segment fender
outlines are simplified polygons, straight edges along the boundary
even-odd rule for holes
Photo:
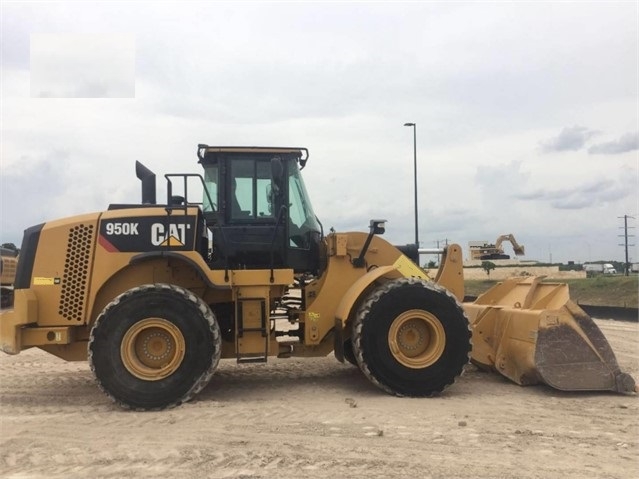
[[[394,272],[398,273],[398,269],[394,266],[383,266],[372,269],[355,281],[343,296],[336,310],[333,342],[333,346],[334,354],[337,360],[344,363],[344,326],[358,300],[366,290],[372,284],[381,277]],[[396,275],[401,277],[401,274]]]
[[[400,255],[399,257],[392,265],[377,267],[368,271],[365,275],[361,276],[347,291],[342,298],[336,310],[336,328],[343,328],[355,304],[365,290],[374,282],[378,279],[383,276],[389,275],[393,278],[406,277],[417,277],[428,280],[430,279],[425,272],[404,255]]]
[[[200,257],[196,257],[197,260],[188,256],[183,252],[161,251],[156,251],[152,252],[142,253],[132,257],[129,263],[131,265],[138,264],[148,260],[159,258],[171,258],[183,261],[197,271],[202,280],[211,288],[220,287],[220,285],[212,282],[207,273],[208,267]]]
[[[387,266],[383,266],[372,269],[355,281],[343,296],[336,310],[336,327],[343,329],[350,314],[357,301],[365,290],[372,284],[381,277],[396,271],[393,277],[400,277],[402,276],[398,269],[394,264]]]

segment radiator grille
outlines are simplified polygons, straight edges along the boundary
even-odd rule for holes
[[[93,241],[93,226],[80,224],[70,229],[69,234],[59,308],[59,314],[70,321],[82,321],[84,316],[85,300],[87,287],[91,248]]]

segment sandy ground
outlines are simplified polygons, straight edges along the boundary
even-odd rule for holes
[[[223,361],[209,386],[192,402],[171,410],[147,413],[122,411],[100,392],[86,363],[67,363],[36,349],[13,356],[0,354],[0,478],[148,478],[404,478],[639,478],[639,397],[610,394],[566,394],[541,386],[521,388],[493,374],[481,373],[473,367],[440,397],[429,399],[407,399],[388,396],[369,383],[355,367],[338,363],[334,358],[273,360],[266,365],[236,365],[234,361]],[[639,380],[639,324],[597,320],[613,347],[622,368]]]

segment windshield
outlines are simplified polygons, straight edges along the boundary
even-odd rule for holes
[[[300,243],[298,236],[302,236],[311,231],[320,232],[320,226],[317,220],[296,161],[292,159],[289,163],[289,207],[290,229],[290,245],[300,247],[301,244],[307,245],[307,242]]]

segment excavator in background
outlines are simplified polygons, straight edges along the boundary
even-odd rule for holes
[[[14,284],[18,260],[18,251],[14,249],[4,247],[0,247],[0,308],[5,309],[11,307],[13,303],[14,288]]]
[[[494,244],[490,244],[484,245],[481,249],[480,260],[489,260],[510,259],[509,255],[505,253],[502,244],[505,241],[511,242],[515,255],[520,256],[525,255],[525,249],[523,245],[519,245],[515,238],[512,234],[506,234],[504,235],[500,235],[496,240]]]
[[[203,173],[166,174],[167,202],[157,204],[155,174],[136,161],[136,173],[142,184],[142,201],[134,204],[112,204],[104,211],[47,222],[25,229],[16,277],[14,309],[0,313],[0,348],[11,355],[34,346],[66,360],[87,360],[99,386],[117,405],[138,410],[158,410],[187,402],[207,385],[222,357],[242,363],[266,362],[269,357],[319,357],[334,353],[337,360],[351,362],[379,389],[398,396],[428,397],[439,394],[459,377],[470,360],[523,385],[542,383],[564,390],[636,391],[633,378],[621,371],[609,344],[592,320],[570,300],[566,284],[544,284],[540,278],[512,278],[491,289],[472,303],[462,304],[464,293],[463,263],[460,245],[452,244],[440,251],[443,260],[434,279],[418,266],[418,245],[393,245],[383,239],[385,220],[371,219],[368,232],[326,232],[314,212],[300,172],[309,161],[306,148],[224,147],[198,145],[197,154]]]

